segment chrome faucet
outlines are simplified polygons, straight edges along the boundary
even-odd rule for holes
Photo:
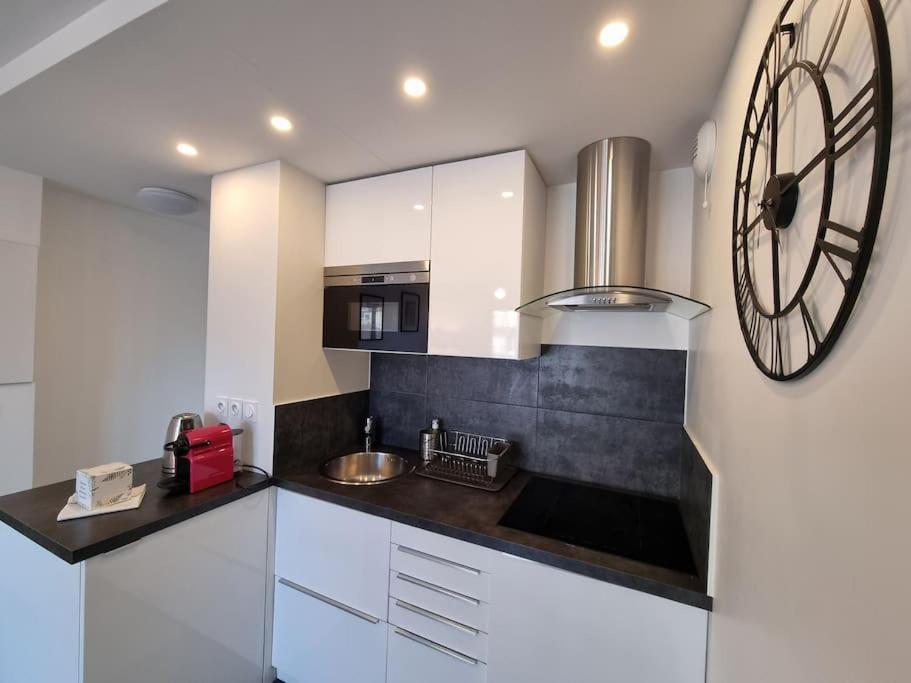
[[[376,422],[376,418],[372,416],[367,416],[364,429],[365,439],[365,445],[364,450],[369,453],[373,451],[375,430]]]

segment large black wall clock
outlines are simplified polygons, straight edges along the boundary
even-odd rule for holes
[[[789,0],[783,7],[766,42],[752,88],[740,146],[734,202],[733,235],[733,276],[741,332],[754,362],[765,375],[776,380],[792,380],[815,369],[835,345],[854,307],[870,261],[883,204],[889,159],[892,117],[891,59],[885,17],[879,0]]]

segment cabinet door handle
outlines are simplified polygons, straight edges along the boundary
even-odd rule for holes
[[[321,594],[301,586],[284,578],[279,578],[280,584],[334,607],[373,624],[378,624],[380,619],[339,602]]]
[[[432,591],[445,596],[462,601],[475,606],[480,606],[480,600],[459,593],[402,573],[398,571],[397,576],[398,579]]]
[[[397,545],[399,551],[416,557],[437,563],[448,567],[457,569],[471,574],[477,576],[481,574],[480,570],[449,560],[442,558],[405,546]]]
[[[467,664],[474,665],[478,665],[478,660],[462,654],[458,652],[405,630],[396,627],[393,631],[397,634],[424,646],[451,657]]]
[[[456,629],[473,636],[479,636],[478,630],[448,618],[409,603],[396,599],[394,604],[401,608],[439,623]]]

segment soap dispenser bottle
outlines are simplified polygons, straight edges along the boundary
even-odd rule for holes
[[[439,418],[433,418],[431,424],[431,428],[422,430],[420,434],[420,449],[423,461],[429,463],[435,456],[434,451],[439,450],[441,446],[441,437],[442,435],[440,425],[441,422]]]

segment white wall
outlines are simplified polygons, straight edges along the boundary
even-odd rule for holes
[[[886,0],[894,67],[895,126],[887,201],[872,263],[857,307],[832,355],[808,378],[781,384],[766,379],[752,363],[738,328],[731,274],[731,224],[738,147],[748,94],[763,46],[782,1],[756,0],[747,18],[724,85],[713,109],[718,125],[718,159],[710,193],[711,211],[696,210],[693,294],[715,307],[712,312],[693,322],[689,369],[687,427],[720,473],[715,604],[710,630],[709,682],[715,683],[815,683],[907,680],[911,561],[907,502],[911,465],[908,443],[908,393],[911,380],[908,340],[911,335],[911,266],[909,135],[911,3]],[[831,9],[838,3],[822,1],[817,6]]]
[[[647,286],[664,289],[685,295],[689,295],[692,231],[693,173],[689,167],[650,174],[648,211],[646,281]],[[555,313],[544,320],[543,343],[674,349],[687,349],[689,323],[671,315],[634,312],[588,313]],[[545,293],[571,288],[573,284],[575,213],[575,183],[548,187],[545,262]]]
[[[282,164],[280,177],[279,224],[275,337],[274,404],[281,404],[368,389],[369,353],[322,349],[323,282],[326,188],[324,184],[289,164]]]
[[[272,162],[218,175],[213,178],[211,195],[205,390],[206,422],[225,418],[216,416],[215,401],[219,395],[258,401],[259,406],[258,422],[239,440],[235,440],[236,455],[245,462],[271,471],[274,412],[272,406],[275,339],[280,162]]]
[[[35,481],[38,485],[73,477],[77,468],[117,460],[132,463],[159,457],[168,419],[177,412],[202,410],[205,339],[207,232],[179,221],[123,208],[82,195],[48,182],[45,186],[41,243],[38,272],[38,304],[36,346],[36,387]]]
[[[215,419],[218,395],[258,401],[259,415],[256,424],[236,423],[246,429],[237,446],[244,462],[271,471],[274,433],[274,404],[364,389],[369,386],[369,353],[323,353],[321,341],[322,313],[322,273],[325,197],[324,185],[292,166],[276,161],[214,176],[212,186],[209,269],[209,294],[205,392],[207,419]]]
[[[34,372],[34,336],[38,253],[41,229],[42,178],[0,166],[0,322],[0,444],[0,470],[0,495],[30,487],[33,479]]]

